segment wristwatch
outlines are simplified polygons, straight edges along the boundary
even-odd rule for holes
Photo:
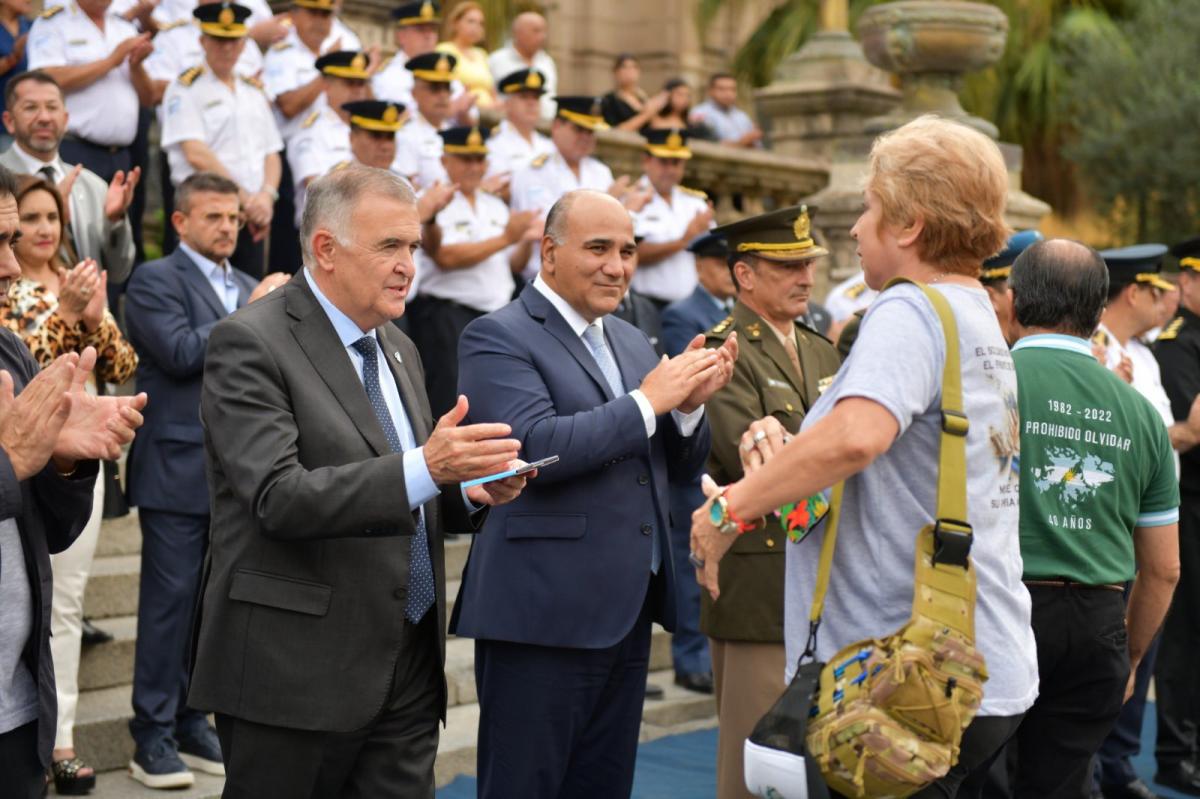
[[[747,524],[733,513],[725,496],[728,485],[712,500],[709,513],[711,522],[722,535],[740,535],[755,528],[757,524]]]

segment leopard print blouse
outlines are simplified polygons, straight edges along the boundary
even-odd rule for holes
[[[98,330],[88,331],[81,322],[71,327],[58,315],[58,297],[42,283],[22,277],[13,281],[9,289],[7,306],[0,315],[0,323],[23,339],[37,362],[44,368],[60,355],[70,352],[80,352],[88,346],[94,346],[97,352],[96,374],[103,381],[116,384],[123,383],[134,375],[138,361],[134,348],[121,334],[115,319],[106,308]]]

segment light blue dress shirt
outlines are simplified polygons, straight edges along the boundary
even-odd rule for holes
[[[403,469],[406,491],[411,511],[415,510],[441,493],[431,475],[424,457],[423,447],[417,447],[414,434],[403,405],[398,388],[387,363],[383,349],[377,345],[376,354],[380,384],[384,399],[403,447]],[[376,338],[376,330],[365,332],[352,320],[332,303],[321,291],[306,268],[302,272],[320,305],[328,317],[354,368],[359,380],[363,380],[363,358],[352,345],[365,335]]]
[[[210,284],[219,300],[229,313],[233,313],[237,308],[239,289],[232,275],[232,266],[226,262],[223,266],[201,255],[181,241],[179,246]]]

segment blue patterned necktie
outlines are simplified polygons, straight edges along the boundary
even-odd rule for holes
[[[413,624],[418,623],[435,601],[435,587],[428,542],[428,536],[423,512],[418,512],[416,531],[411,540],[408,595],[405,615]],[[351,345],[363,356],[363,382],[367,396],[393,452],[398,453],[403,452],[403,446],[383,396],[379,380],[376,338],[365,335]]]
[[[619,370],[608,347],[601,329],[596,323],[591,323],[584,331],[582,337],[592,353],[615,397],[620,397],[626,394]],[[657,526],[655,528],[652,537],[651,571],[657,573],[661,564],[661,554],[659,547]]]
[[[582,337],[589,348],[615,397],[620,397],[626,394],[619,371],[604,339],[602,330],[596,323],[592,323],[584,331]]]

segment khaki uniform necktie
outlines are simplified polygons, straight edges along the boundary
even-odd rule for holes
[[[784,347],[791,362],[797,376],[802,384],[804,378],[800,363],[794,334],[786,336],[783,340]]]

